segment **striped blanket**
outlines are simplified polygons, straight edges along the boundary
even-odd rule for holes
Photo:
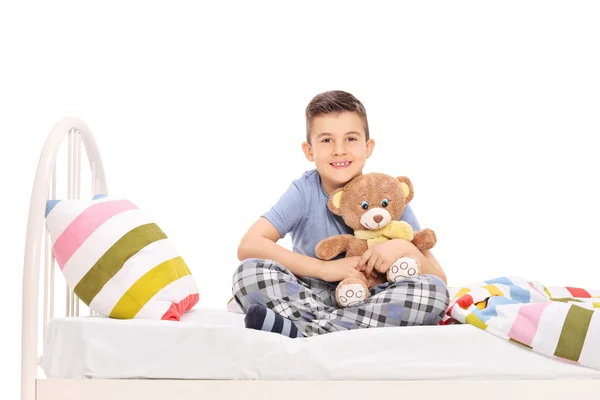
[[[545,355],[558,358],[600,370],[600,290],[589,290],[571,287],[546,287],[538,282],[530,281],[517,277],[501,277],[496,279],[472,284],[462,287],[449,287],[451,299],[447,314],[439,324],[444,325],[460,323],[470,324],[504,339],[518,343]]]

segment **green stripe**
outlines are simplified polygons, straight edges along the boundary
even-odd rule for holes
[[[559,340],[554,355],[560,357],[577,362],[580,356],[585,340],[591,319],[595,311],[590,310],[574,305],[572,305],[565,319]]]
[[[170,260],[166,261],[155,267],[140,278],[121,298],[111,312],[110,318],[129,319],[134,318],[141,308],[157,293],[171,283],[191,273],[187,266],[181,257],[177,257]]]
[[[548,289],[547,288],[547,287],[542,285],[542,286],[544,290],[544,291],[549,298],[552,298],[552,296]]]
[[[583,302],[583,301],[578,299],[566,297],[562,298],[553,298],[549,299],[552,301],[563,302],[567,303],[570,302]]]
[[[529,349],[533,349],[532,347],[521,342],[515,339],[511,338],[508,339],[510,340],[508,341],[513,342],[520,345],[525,347]]]
[[[104,286],[123,266],[126,261],[145,247],[153,242],[167,238],[167,237],[155,223],[150,223],[134,228],[118,240],[94,265],[85,275],[76,286],[74,290],[75,294],[88,306],[94,298]]]

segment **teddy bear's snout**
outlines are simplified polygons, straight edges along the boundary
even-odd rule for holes
[[[383,216],[382,216],[378,214],[379,215],[374,215],[373,218],[374,221],[379,224],[383,219]]]

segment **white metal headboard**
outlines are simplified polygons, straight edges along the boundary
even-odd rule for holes
[[[104,170],[98,147],[90,130],[85,123],[75,118],[65,118],[57,123],[51,131],[45,143],[39,159],[30,202],[24,260],[22,302],[22,336],[21,393],[22,400],[34,399],[38,362],[39,306],[40,265],[44,266],[43,283],[43,320],[42,335],[45,335],[46,325],[54,318],[55,306],[55,294],[54,285],[55,263],[45,225],[45,212],[47,199],[56,199],[56,167],[58,155],[65,137],[68,136],[67,185],[67,194],[61,198],[81,198],[81,144],[83,143],[91,169],[91,196],[99,193],[108,194]],[[65,316],[79,316],[79,301],[74,294],[72,289],[65,284]]]

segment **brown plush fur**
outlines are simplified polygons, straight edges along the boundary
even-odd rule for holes
[[[370,173],[356,177],[342,188],[338,189],[331,194],[328,204],[329,209],[335,214],[341,216],[346,224],[355,231],[369,229],[361,223],[361,219],[372,225],[371,229],[381,229],[386,225],[375,225],[387,212],[393,221],[399,221],[406,206],[414,197],[413,185],[409,178],[403,176],[395,178],[381,173]],[[316,246],[316,254],[319,259],[330,260],[342,253],[346,252],[346,257],[361,256],[367,249],[367,242],[352,235],[336,235],[323,240]],[[437,240],[434,231],[425,229],[414,233],[413,244],[421,251],[433,248]],[[369,288],[386,281],[385,274],[378,274],[377,278],[367,276]],[[368,202],[367,209],[363,208],[363,202]],[[383,207],[384,198],[389,202]],[[367,218],[368,211],[371,217]]]

